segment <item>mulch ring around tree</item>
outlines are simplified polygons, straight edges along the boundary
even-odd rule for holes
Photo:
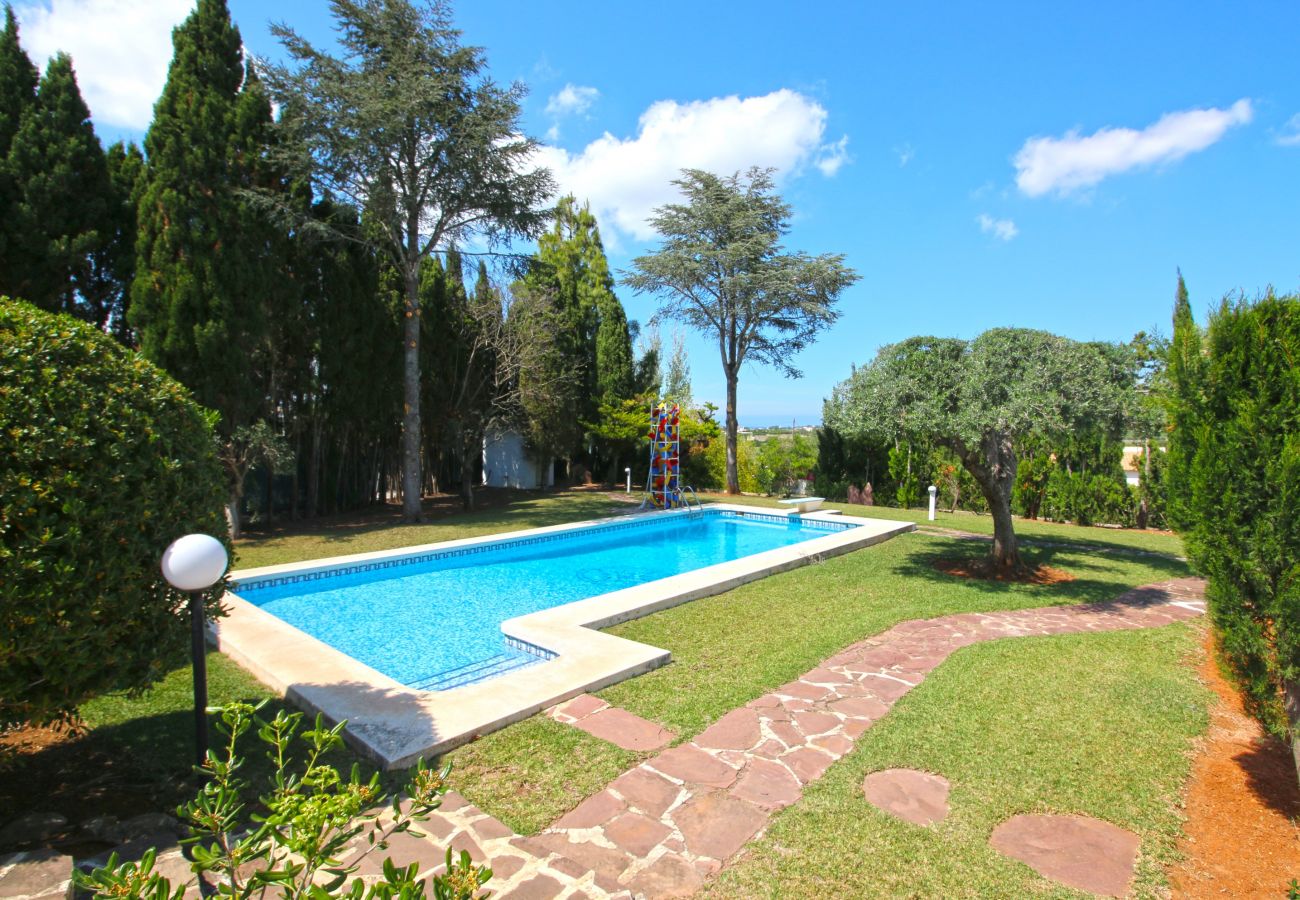
[[[945,574],[961,577],[998,582],[1049,585],[1068,582],[1075,580],[1075,576],[1063,570],[1042,564],[1024,566],[1017,568],[1000,567],[987,557],[976,558],[962,557],[960,558],[941,558],[934,560],[933,565],[935,569]]]

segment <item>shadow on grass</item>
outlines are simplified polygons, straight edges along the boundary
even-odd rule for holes
[[[939,561],[960,560],[979,561],[987,556],[982,544],[973,544],[961,539],[954,539],[941,545],[915,549],[892,570],[898,575],[944,585],[959,584],[985,594],[1024,593],[1027,589],[1042,594],[1045,604],[1056,605],[1081,602],[1094,603],[1112,600],[1130,588],[1116,582],[1113,578],[1108,580],[1079,574],[1083,572],[1101,573],[1114,570],[1104,559],[1089,559],[1076,551],[1022,546],[1021,555],[1027,564],[1052,566],[1075,576],[1073,580],[1046,585],[1036,585],[973,578],[949,574],[935,567]],[[1141,557],[1140,564],[1159,573],[1155,581],[1188,576],[1191,572],[1187,564],[1174,558],[1157,554]]]
[[[122,699],[126,711],[111,722],[77,730],[30,729],[35,739],[0,759],[0,824],[35,812],[56,812],[68,818],[67,831],[53,836],[53,844],[78,848],[85,839],[76,834],[77,825],[97,815],[109,815],[124,819],[151,811],[175,815],[177,806],[193,798],[199,784],[193,770],[195,726],[191,697]],[[254,727],[242,737],[238,746],[245,765],[240,774],[249,786],[244,799],[251,804],[267,790],[274,767]],[[253,689],[228,690],[216,679],[210,701],[214,707],[242,701],[253,705],[267,700],[257,716],[267,721],[281,710],[298,711],[292,704]],[[354,762],[365,779],[379,768],[346,747],[328,754],[325,761],[347,776]],[[226,738],[217,728],[219,715],[208,714],[210,749],[223,756]],[[382,785],[391,791],[405,784],[406,772],[380,773]],[[304,714],[297,734],[312,726],[315,714]],[[291,758],[301,760],[306,746],[295,741]],[[0,853],[24,847],[17,843],[0,847]],[[178,671],[188,681],[188,666],[184,669]]]

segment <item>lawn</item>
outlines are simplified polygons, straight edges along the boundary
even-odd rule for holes
[[[906,699],[794,807],[775,819],[770,835],[710,889],[723,896],[1041,893],[1044,885],[1025,868],[993,856],[985,844],[990,823],[1013,812],[1046,809],[1088,812],[1137,830],[1143,837],[1142,890],[1155,890],[1178,828],[1174,805],[1190,737],[1204,728],[1204,701],[1184,660],[1192,648],[1185,625],[1151,632],[999,642],[959,652]],[[726,712],[797,676],[841,648],[903,620],[959,612],[1022,608],[1110,599],[1133,586],[1189,574],[1174,537],[1018,522],[1027,535],[1025,556],[1072,573],[1075,580],[1050,586],[992,584],[942,575],[932,566],[936,558],[983,554],[983,545],[942,533],[919,532],[620,625],[612,632],[672,650],[672,664],[600,692],[606,700],[673,729],[686,741]],[[187,795],[191,728],[188,666],[181,666],[143,697],[106,696],[82,709],[89,731],[45,764],[26,756],[0,778],[0,799],[29,809],[33,792],[50,788],[40,769],[55,759],[115,760],[84,814],[100,810],[111,796],[135,798],[141,809],[166,809]],[[635,763],[639,756],[537,715],[451,753],[453,787],[521,833],[537,832]],[[417,525],[338,526],[239,541],[238,564],[246,567],[428,542],[598,517],[628,510],[597,491],[524,496],[508,506]],[[854,793],[865,771],[903,764],[942,772],[954,781],[954,816],[939,829],[915,831],[864,809]],[[267,697],[267,689],[215,652],[209,655],[212,703]],[[75,798],[77,768],[57,775],[55,797]],[[988,517],[956,516],[938,524],[977,532]],[[845,507],[845,511],[919,520],[917,511]]]
[[[1058,547],[1026,547],[1026,558],[1067,570],[1076,580],[1051,586],[992,584],[943,575],[932,568],[935,558],[983,553],[983,546],[948,536],[912,533],[876,546],[779,575],[614,627],[612,633],[673,651],[671,665],[599,692],[605,700],[673,729],[681,740],[689,739],[728,711],[802,674],[842,647],[908,619],[955,613],[1024,608],[1110,599],[1134,586],[1190,574],[1186,564],[1173,558],[1098,553]],[[571,789],[575,777],[598,787],[628,766],[628,755],[599,754],[603,742],[588,737],[556,741],[554,724],[536,717],[453,753],[458,788],[479,805],[522,832],[536,831],[565,812],[584,792]],[[535,772],[553,772],[551,783],[539,788]],[[525,759],[515,755],[521,741],[530,749]],[[518,784],[531,784],[533,790],[516,790]]]
[[[1183,552],[1181,539],[1171,532],[1086,526],[1082,527],[1064,523],[1025,519],[1016,517],[1014,530],[1024,543],[1066,542],[1090,547],[1105,552],[1134,550],[1180,556]],[[838,509],[849,515],[913,522],[930,529],[946,529],[991,536],[993,532],[992,516],[962,511],[950,513],[941,508],[937,510],[935,522],[928,521],[928,511],[924,508],[903,509],[885,506],[867,506],[827,500],[827,508]],[[767,507],[780,507],[779,498],[743,495],[735,497],[723,494],[705,493],[700,497],[707,502],[726,502]]]
[[[807,789],[802,801],[775,816],[765,836],[703,892],[713,898],[800,897],[1087,897],[1041,878],[1030,869],[991,850],[987,841],[995,825],[1019,813],[1068,813],[1094,816],[1135,831],[1142,840],[1133,892],[1138,897],[1167,896],[1163,868],[1173,860],[1180,827],[1179,796],[1189,768],[1188,750],[1193,739],[1207,728],[1207,694],[1187,660],[1199,653],[1195,626],[1177,625],[1155,630],[1012,640],[979,645],[957,652],[860,739],[856,748]],[[869,772],[901,766],[940,774],[951,780],[950,817],[931,828],[910,825],[873,807],[863,799],[862,781]]]

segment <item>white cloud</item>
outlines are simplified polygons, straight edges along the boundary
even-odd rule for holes
[[[1052,192],[1062,196],[1098,183],[1108,176],[1139,167],[1171,163],[1213,145],[1231,128],[1250,122],[1254,115],[1250,99],[1241,99],[1227,109],[1195,109],[1169,113],[1141,131],[1125,128],[1103,128],[1091,135],[1083,136],[1075,129],[1061,138],[1035,137],[1027,140],[1014,159],[1019,189],[1026,195],[1037,196]]]
[[[837,142],[821,146],[815,164],[825,177],[834,177],[842,166],[852,160],[847,151],[849,137],[845,134]]]
[[[568,82],[559,92],[549,98],[545,111],[547,115],[557,117],[580,114],[586,112],[599,97],[599,92],[597,88],[588,86],[578,86]]]
[[[1279,145],[1289,147],[1300,146],[1300,112],[1290,118],[1285,124],[1281,133],[1277,134],[1276,141]]]
[[[72,56],[81,91],[97,123],[144,131],[152,119],[153,106],[163,88],[172,52],[171,30],[192,11],[194,0],[50,0],[40,3],[24,3],[14,8],[21,25],[21,41],[33,59],[42,63],[61,50]]]
[[[915,152],[910,143],[905,143],[894,148],[894,153],[896,154],[900,168],[907,166],[910,161],[915,157]]]
[[[982,233],[991,234],[1003,241],[1010,241],[1018,235],[1018,228],[1011,219],[996,219],[982,212],[976,219]]]
[[[607,132],[577,153],[546,145],[539,152],[539,163],[551,169],[562,190],[590,202],[606,231],[612,226],[641,240],[655,235],[647,221],[654,208],[679,199],[677,188],[670,183],[685,168],[697,168],[723,175],[757,166],[776,168],[779,176],[800,172],[812,161],[826,174],[833,174],[846,160],[847,137],[830,145],[822,145],[827,112],[820,104],[787,88],[763,96],[742,98],[734,96],[682,103],[670,100],[656,101],[641,115],[636,136],[620,138]]]

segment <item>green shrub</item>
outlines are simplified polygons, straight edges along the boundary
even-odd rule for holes
[[[1195,566],[1208,578],[1207,600],[1223,655],[1248,692],[1254,711],[1276,734],[1286,733],[1283,696],[1290,685],[1293,703],[1300,707],[1300,296],[1277,297],[1270,294],[1255,303],[1225,301],[1211,319],[1203,339],[1185,306],[1176,313],[1173,345],[1169,488],[1170,504],[1178,503],[1176,521]]]
[[[192,531],[224,536],[224,479],[215,455],[211,416],[191,400],[187,392],[164,373],[105,334],[70,317],[47,314],[24,302],[0,298],[0,721],[47,720],[67,712],[90,697],[109,690],[141,688],[155,682],[184,651],[189,635],[183,597],[167,587],[158,569],[162,552],[173,539]],[[209,614],[217,614],[216,591],[208,599]]]
[[[234,704],[222,710],[218,729],[226,737],[223,753],[209,751],[202,771],[206,779],[196,798],[178,811],[190,829],[191,869],[225,897],[254,900],[270,897],[350,898],[354,900],[419,900],[426,897],[426,883],[418,879],[418,862],[399,867],[390,858],[383,861],[381,876],[367,884],[356,875],[362,860],[376,850],[387,850],[390,837],[413,829],[442,803],[449,766],[435,772],[418,763],[405,799],[393,798],[390,814],[381,816],[390,797],[382,792],[377,774],[363,782],[356,764],[347,778],[322,760],[330,752],[342,746],[344,722],[327,729],[318,713],[314,727],[300,735],[308,750],[301,761],[293,759],[292,748],[303,714],[281,711],[269,722],[256,717],[261,705]],[[146,897],[155,900],[180,900],[196,880],[176,885],[152,869],[156,854],[150,849],[139,862],[118,863],[115,853],[104,866],[88,874],[76,873],[76,884],[94,898]],[[448,847],[445,870],[427,881],[435,900],[475,900],[492,870],[473,864],[465,850],[456,859]],[[275,766],[255,805],[244,803],[251,786],[241,777],[244,761],[237,744],[254,725]],[[358,850],[342,860],[350,846]]]
[[[726,460],[725,439],[721,436],[709,442],[702,455],[706,464],[704,471],[707,480],[702,479],[702,485],[714,490],[724,490],[726,485]],[[752,442],[742,436],[737,441],[737,470],[740,490],[745,493],[755,493],[759,491],[757,475],[757,456]]]

